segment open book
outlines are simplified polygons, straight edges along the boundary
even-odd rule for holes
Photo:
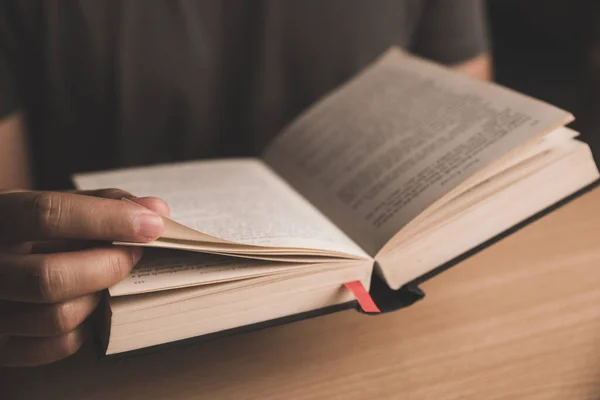
[[[139,196],[159,196],[169,203],[172,214],[165,222],[165,236],[144,245],[150,247],[141,262],[126,279],[110,289],[111,320],[106,353],[117,353],[233,329],[354,301],[354,295],[343,284],[359,281],[369,291],[372,276],[383,281],[391,291],[451,260],[597,180],[599,174],[587,145],[575,139],[577,133],[565,127],[574,118],[568,112],[487,82],[478,81],[392,48],[355,78],[326,96],[297,118],[273,140],[261,158],[211,160],[77,175],[74,179],[78,189],[119,187]]]

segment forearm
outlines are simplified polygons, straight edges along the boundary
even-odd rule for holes
[[[14,114],[0,120],[0,190],[9,189],[27,189],[32,187],[32,180],[30,164],[30,156],[26,138],[26,134],[22,115],[18,114]]]

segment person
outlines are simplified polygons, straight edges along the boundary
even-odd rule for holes
[[[108,245],[113,240],[151,241],[162,234],[161,215],[168,215],[168,206],[157,198],[139,198],[116,189],[87,192],[60,191],[70,188],[69,176],[76,172],[199,158],[255,155],[291,119],[325,93],[351,77],[391,46],[397,46],[482,79],[490,79],[491,71],[483,3],[478,0],[304,0],[300,1],[150,0],[63,1],[5,0],[0,4],[0,190],[0,265],[0,365],[33,365],[53,362],[76,352],[84,339],[84,323],[99,302],[99,292],[121,280],[140,258],[140,250]],[[140,205],[117,200],[125,196]]]

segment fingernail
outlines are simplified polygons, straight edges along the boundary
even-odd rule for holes
[[[137,216],[134,221],[134,226],[138,234],[143,237],[149,239],[155,239],[159,237],[163,232],[164,227],[162,218],[155,214],[148,213],[144,213]]]
[[[154,197],[149,196],[145,197],[136,198],[136,203],[148,208],[157,213],[164,216],[169,216],[170,212],[169,206],[164,200]]]
[[[143,254],[143,252],[142,248],[138,247],[131,247],[130,249],[132,260],[134,266],[139,262]]]

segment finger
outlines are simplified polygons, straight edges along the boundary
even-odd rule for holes
[[[85,335],[83,327],[81,326],[72,331],[62,335],[57,336],[40,338],[26,337],[11,337],[0,346],[0,366],[32,366],[46,364],[63,359],[77,352],[83,343]]]
[[[0,319],[2,323],[0,327],[0,335],[44,337],[61,335],[72,331],[84,322],[96,307],[100,299],[100,293],[95,293],[66,302],[55,304],[38,304],[11,302],[0,302]]]
[[[126,191],[119,189],[111,188],[109,189],[105,189],[85,191],[77,191],[76,193],[92,196],[119,200],[125,198],[141,205],[163,216],[169,216],[170,210],[166,202],[156,197],[137,197]]]
[[[115,188],[103,188],[105,189],[87,190],[77,190],[70,192],[72,193],[104,198],[111,199],[119,200],[123,198],[128,198],[134,196],[129,192],[121,189]]]
[[[9,243],[34,240],[57,239],[72,239],[146,242],[156,239],[162,234],[164,227],[162,218],[144,207],[128,202],[69,193],[51,192],[22,192],[0,194],[0,242]]]
[[[132,197],[128,199],[163,216],[168,217],[170,214],[170,209],[166,202],[158,198],[154,197],[142,197],[140,198]]]
[[[17,256],[12,255],[0,256],[0,299],[18,302],[49,303],[57,303],[76,298],[108,288],[125,278],[141,257],[142,249],[135,247],[116,247],[98,248],[65,253]]]

